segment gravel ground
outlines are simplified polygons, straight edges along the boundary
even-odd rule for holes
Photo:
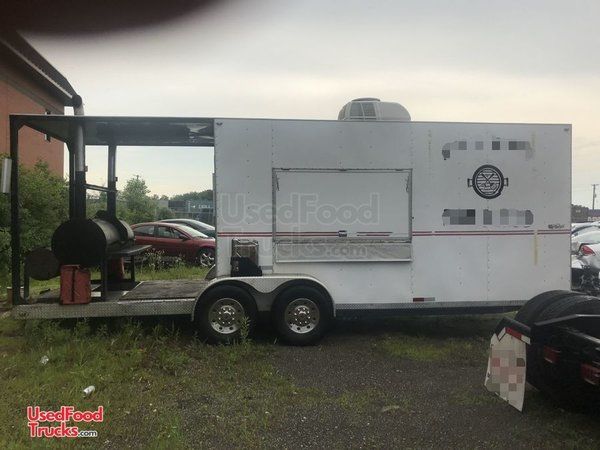
[[[522,414],[487,392],[483,386],[486,359],[479,353],[471,359],[441,358],[417,361],[392,355],[386,349],[390,340],[400,342],[419,327],[412,327],[408,334],[394,322],[350,322],[341,324],[319,346],[302,348],[277,346],[272,355],[272,363],[280,373],[301,387],[314,389],[325,398],[338,399],[331,402],[321,401],[313,406],[302,404],[297,409],[287,408],[280,425],[272,430],[264,441],[270,445],[291,448],[358,448],[365,447],[388,448],[476,447],[523,448],[600,448],[600,433],[599,418],[567,412],[550,403],[532,388],[527,390],[526,407]],[[443,318],[432,341],[441,344],[460,335],[461,342],[476,341],[479,346],[490,337],[496,319],[486,322],[471,336],[463,329],[453,329],[453,324],[459,323],[459,317],[449,325]],[[436,325],[428,321],[427,326],[435,329]]]

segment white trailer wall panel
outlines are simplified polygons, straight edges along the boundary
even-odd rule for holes
[[[221,275],[228,274],[230,270],[231,238],[248,235],[250,238],[258,240],[261,248],[260,265],[265,267],[272,266],[272,224],[266,216],[272,202],[271,122],[262,120],[216,120],[215,127],[215,149],[216,225],[218,234],[217,243],[217,273]]]
[[[437,305],[495,305],[511,301],[521,302],[544,290],[569,288],[569,254],[571,129],[570,125],[366,122],[216,119],[215,135],[218,276],[229,274],[230,241],[233,237],[255,239],[260,245],[260,265],[266,273],[301,273],[315,276],[330,290],[337,307],[372,307],[413,304],[413,298],[427,298]],[[278,197],[274,174],[289,170],[299,174],[303,170],[339,173],[339,169],[365,171],[385,169],[411,174],[411,233],[402,245],[408,245],[412,256],[405,260],[366,262],[355,259],[325,262],[280,262],[274,259],[276,222],[271,211]],[[332,179],[330,202],[347,195],[347,202],[359,206],[363,198]],[[320,245],[356,244],[358,236],[315,236]],[[357,184],[365,195],[383,190],[366,175]],[[392,236],[361,236],[375,243],[388,242],[394,247],[402,244]],[[325,233],[335,231],[324,225],[319,231]],[[306,191],[311,185],[304,180],[301,190]],[[394,232],[384,227],[373,231]],[[399,204],[405,201],[398,191]],[[319,182],[315,192],[323,187]]]

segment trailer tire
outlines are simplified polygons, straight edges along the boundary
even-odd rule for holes
[[[586,383],[581,379],[579,369],[570,373],[558,372],[554,367],[545,361],[543,351],[543,345],[532,344],[528,350],[528,370],[533,369],[535,376],[535,387],[546,394],[561,406],[571,409],[580,410],[590,410],[597,409],[600,404],[600,394],[597,389]],[[567,316],[574,314],[600,314],[600,298],[583,295],[569,295],[554,302],[541,311],[535,321],[539,322]]]
[[[289,344],[301,346],[314,345],[321,339],[331,324],[332,318],[332,308],[330,302],[318,289],[308,286],[296,286],[285,290],[276,299],[273,306],[273,320],[275,328],[282,339]]]
[[[209,291],[205,297],[201,298],[197,307],[196,321],[202,333],[211,344],[228,344],[236,342],[250,335],[256,323],[258,314],[255,302],[251,295],[242,288],[235,286],[218,286]]]

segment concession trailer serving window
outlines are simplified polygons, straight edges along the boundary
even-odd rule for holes
[[[273,230],[275,238],[275,262],[329,261],[409,261],[411,257],[411,169],[275,169],[273,173]]]

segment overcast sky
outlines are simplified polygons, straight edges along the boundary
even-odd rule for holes
[[[63,39],[39,35],[26,35],[35,47],[68,78],[84,99],[86,114],[102,115],[207,116],[335,119],[341,106],[353,97],[372,96],[402,103],[410,112],[414,120],[573,123],[573,202],[591,205],[591,183],[600,183],[600,1],[511,1],[450,1],[262,0],[258,1],[230,1],[194,16],[157,27],[132,32]],[[158,150],[142,153],[134,149],[120,152],[118,172],[121,182],[137,173],[144,177],[155,194],[168,194],[211,188],[212,151],[201,149]],[[98,171],[90,166],[92,182],[104,183],[106,179],[104,165]]]

